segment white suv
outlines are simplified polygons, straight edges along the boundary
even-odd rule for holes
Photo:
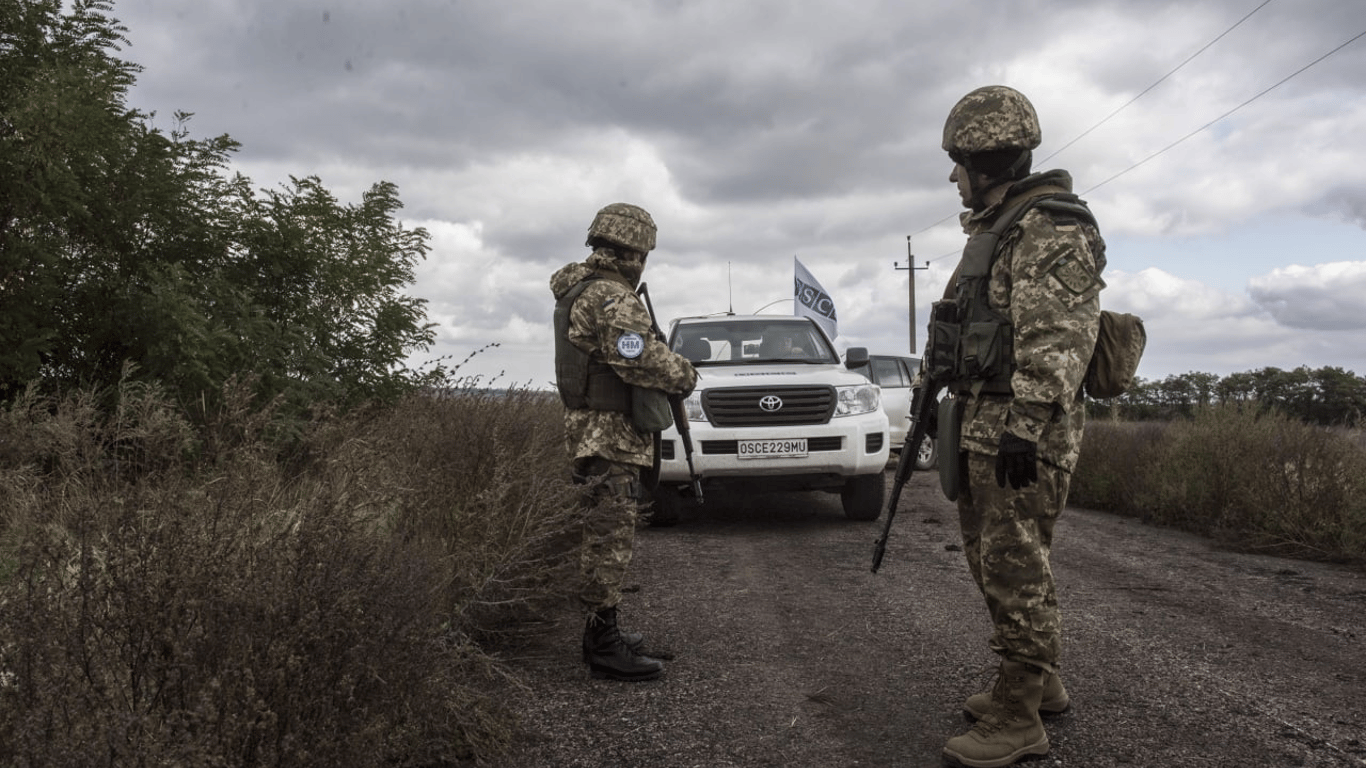
[[[870,364],[860,370],[881,387],[883,408],[889,418],[891,449],[898,456],[903,448],[910,426],[911,408],[914,396],[912,382],[921,365],[920,358],[874,354],[870,356]],[[935,467],[937,460],[937,442],[927,435],[918,450],[914,467],[915,471],[926,471]]]
[[[669,347],[692,360],[699,373],[697,387],[686,401],[697,473],[701,476],[704,494],[729,488],[753,491],[825,490],[840,493],[846,517],[857,520],[877,520],[884,501],[884,474],[889,452],[889,422],[880,402],[880,388],[856,371],[869,363],[866,348],[850,348],[843,364],[829,339],[813,321],[798,316],[723,316],[675,319],[670,330]],[[676,425],[661,435],[660,483],[655,495],[654,525],[675,523],[684,504],[691,504],[689,469]]]

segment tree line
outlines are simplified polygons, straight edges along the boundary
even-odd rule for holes
[[[1095,416],[1116,415],[1122,419],[1143,420],[1190,416],[1198,407],[1222,404],[1233,404],[1267,410],[1274,410],[1305,422],[1323,425],[1360,425],[1366,410],[1366,378],[1339,367],[1328,366],[1316,369],[1302,366],[1291,370],[1270,367],[1222,376],[1208,373],[1192,372],[1168,376],[1160,380],[1136,379],[1134,385],[1122,396],[1106,401],[1091,401],[1090,408]]]
[[[127,379],[155,381],[187,403],[204,403],[234,377],[253,376],[259,398],[304,405],[321,401],[348,403],[393,396],[420,383],[403,361],[435,340],[422,300],[404,293],[428,247],[428,233],[404,227],[394,216],[402,205],[393,183],[376,182],[356,204],[342,204],[316,177],[291,178],[276,188],[257,190],[249,179],[228,169],[238,144],[228,136],[193,138],[188,131],[189,114],[179,112],[169,133],[152,125],[155,115],[129,108],[125,100],[141,67],[117,57],[126,31],[111,15],[108,0],[0,0],[0,325],[0,401],[31,387],[54,391],[75,387],[105,388]]]

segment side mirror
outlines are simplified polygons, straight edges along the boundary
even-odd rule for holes
[[[851,370],[867,366],[869,362],[869,355],[867,349],[863,347],[850,347],[846,353],[845,364],[846,368]]]

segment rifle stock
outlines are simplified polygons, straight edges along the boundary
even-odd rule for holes
[[[694,448],[690,431],[690,424],[682,395],[669,394],[668,399],[675,424],[680,437],[689,471],[691,486],[696,505],[702,505],[704,501],[700,478],[695,469],[693,456]],[[653,334],[662,343],[668,342],[658,324],[646,283],[641,283],[636,292],[642,297],[650,316]]]
[[[927,379],[924,385],[916,389],[911,410],[912,424],[902,448],[898,462],[892,490],[889,498],[883,530],[880,537],[875,541],[871,571],[877,573],[881,565],[902,490],[913,472],[919,448],[924,441],[931,418],[930,409],[937,407],[937,398],[939,387]]]

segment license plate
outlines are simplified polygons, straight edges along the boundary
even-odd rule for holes
[[[808,456],[808,447],[806,438],[789,439],[739,440],[737,446],[737,454],[739,459],[779,458],[799,458]]]

